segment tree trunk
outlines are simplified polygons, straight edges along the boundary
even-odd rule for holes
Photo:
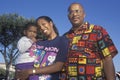
[[[6,80],[9,80],[9,73],[10,65],[6,66]]]

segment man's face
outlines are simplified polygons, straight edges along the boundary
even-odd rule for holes
[[[80,24],[81,26],[84,20],[85,14],[82,6],[78,4],[72,4],[69,9],[68,17],[73,26],[74,28],[74,26],[78,26],[79,28]]]

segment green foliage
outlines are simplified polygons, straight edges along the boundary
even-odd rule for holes
[[[5,70],[1,68],[0,69],[0,75],[6,76],[5,75]]]
[[[17,40],[21,37],[22,29],[26,23],[32,21],[30,22],[34,22],[34,19],[25,19],[24,17],[20,16],[17,14],[4,14],[0,16],[0,41],[5,47],[12,43],[13,41]]]

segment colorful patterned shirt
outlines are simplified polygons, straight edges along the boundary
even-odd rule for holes
[[[110,37],[106,31],[105,29],[100,26],[90,24],[86,22],[76,33],[71,29],[70,31],[65,34],[68,38],[70,41],[70,45],[69,49],[68,60],[66,64],[66,68],[62,71],[68,71],[64,74],[62,74],[62,78],[65,78],[65,76],[67,73],[67,78],[65,79],[60,79],[63,80],[105,80],[105,76],[104,76],[102,60],[103,59],[108,56],[112,56],[113,57],[117,54],[117,50],[114,45]]]

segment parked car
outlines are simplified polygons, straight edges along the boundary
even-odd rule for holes
[[[116,75],[119,80],[120,80],[120,72],[116,72]]]

